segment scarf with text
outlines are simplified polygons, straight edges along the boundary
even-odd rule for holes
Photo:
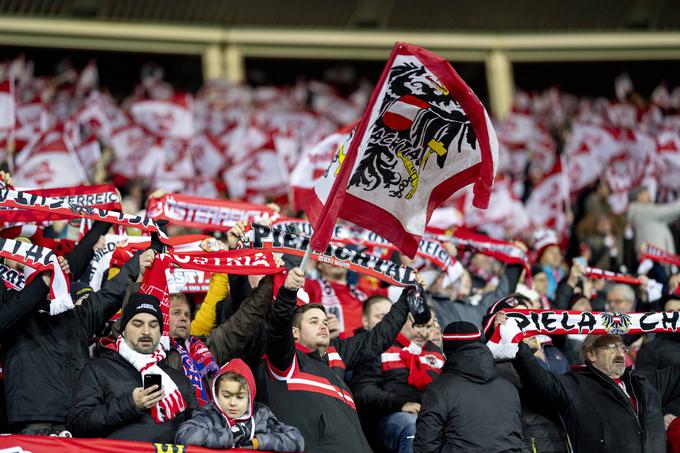
[[[653,245],[645,244],[641,252],[640,259],[649,259],[656,262],[667,264],[674,265],[680,268],[680,255],[673,254],[665,250]]]
[[[117,189],[111,185],[96,185],[92,186],[81,186],[60,188],[28,190],[25,193],[56,200],[60,200],[67,206],[81,206],[109,210],[122,211],[121,202]],[[73,217],[68,217],[58,212],[33,211],[29,210],[12,208],[0,210],[0,221],[9,223],[30,222],[38,222],[69,219]]]
[[[590,278],[597,279],[604,279],[620,283],[623,283],[631,285],[641,285],[641,279],[632,276],[618,273],[597,268],[591,267],[586,267],[584,273],[585,276]]]
[[[62,313],[74,307],[69,291],[70,285],[68,279],[62,270],[56,255],[52,250],[34,244],[30,244],[10,239],[0,238],[0,256],[23,264],[37,271],[31,274],[28,278],[27,284],[41,272],[46,271],[51,272],[49,296],[51,301],[50,306],[50,315],[56,315]]]
[[[48,198],[26,192],[9,189],[8,187],[0,187],[0,207],[15,208],[26,210],[36,213],[36,217],[46,214],[60,216],[64,219],[83,219],[98,220],[119,225],[140,229],[144,231],[157,233],[162,240],[167,240],[167,236],[163,233],[152,219],[144,217],[130,215],[119,212],[86,206],[75,205],[64,199],[54,198]]]
[[[3,264],[0,264],[0,278],[4,283],[7,288],[19,291],[23,289],[25,285],[26,279],[24,275],[18,271],[7,266]]]
[[[480,234],[469,231],[462,228],[458,228],[449,235],[436,235],[435,237],[443,242],[452,242],[456,247],[477,252],[478,253],[489,256],[507,264],[517,264],[524,267],[528,285],[532,285],[530,278],[531,274],[530,261],[527,253],[515,244],[511,242],[496,239]]]
[[[501,359],[513,358],[516,352],[518,343],[525,337],[538,334],[551,335],[584,335],[588,334],[603,335],[613,335],[642,334],[656,332],[665,332],[676,333],[680,332],[680,312],[617,313],[613,312],[583,312],[556,310],[503,309],[508,318],[507,322],[495,329],[487,343],[496,358]]]
[[[210,397],[202,379],[209,373],[216,373],[219,369],[213,357],[206,345],[201,340],[191,335],[188,340],[180,343],[171,337],[171,346],[175,348],[179,353],[182,361],[183,372],[193,386],[195,390],[198,403],[202,406],[210,402]]]
[[[279,214],[270,207],[243,202],[221,199],[212,199],[171,193],[161,197],[148,199],[147,216],[153,219],[164,219],[176,225],[207,230],[229,231],[238,221],[245,219],[259,221],[269,218],[278,218]]]
[[[156,254],[152,266],[145,271],[139,292],[152,295],[160,300],[163,317],[163,335],[167,335],[169,331],[169,292],[167,278],[167,273],[172,265],[188,269],[194,269],[219,273],[243,275],[279,274],[275,277],[274,288],[280,287],[285,277],[283,268],[277,267],[272,254],[256,250],[239,250],[212,252],[199,252],[188,254]]]
[[[187,408],[186,403],[177,385],[163,369],[158,366],[159,362],[166,358],[166,353],[160,343],[152,354],[142,354],[137,352],[130,347],[122,336],[119,336],[116,341],[116,347],[119,354],[137,370],[141,373],[142,377],[140,387],[143,383],[146,374],[157,374],[162,376],[161,385],[165,393],[164,398],[151,409],[151,414],[156,423],[159,424],[175,418],[179,413],[184,412]]]

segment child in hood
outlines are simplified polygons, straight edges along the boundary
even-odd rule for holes
[[[279,452],[302,452],[304,448],[304,440],[299,430],[292,426],[281,423],[266,405],[254,402],[256,391],[255,380],[249,367],[241,359],[233,359],[221,368],[213,380],[212,389],[212,403],[197,409],[191,419],[183,423],[179,428],[176,435],[176,443],[180,444],[201,446],[214,449],[249,448]]]

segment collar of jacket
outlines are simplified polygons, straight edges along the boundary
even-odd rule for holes
[[[322,357],[319,353],[318,350],[314,350],[307,347],[303,345],[296,341],[295,345],[296,349],[304,353],[313,359],[328,362],[328,355],[326,352]]]

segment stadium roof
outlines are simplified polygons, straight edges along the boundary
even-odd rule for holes
[[[116,22],[120,21],[170,25],[318,29],[432,32],[527,32],[592,31],[672,31],[680,29],[680,2],[669,0],[543,0],[360,0],[331,1],[327,0],[191,0],[0,0],[0,15],[31,18],[73,19]]]

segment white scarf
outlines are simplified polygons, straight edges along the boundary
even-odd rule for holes
[[[157,423],[162,423],[172,419],[179,413],[186,410],[186,404],[182,395],[177,386],[167,373],[158,366],[158,362],[166,358],[166,353],[160,343],[156,349],[152,354],[142,354],[135,351],[128,345],[122,336],[119,336],[116,342],[117,348],[120,355],[142,374],[142,383],[146,374],[159,374],[162,378],[162,387],[165,392],[165,397],[155,406],[151,410],[151,415]]]

